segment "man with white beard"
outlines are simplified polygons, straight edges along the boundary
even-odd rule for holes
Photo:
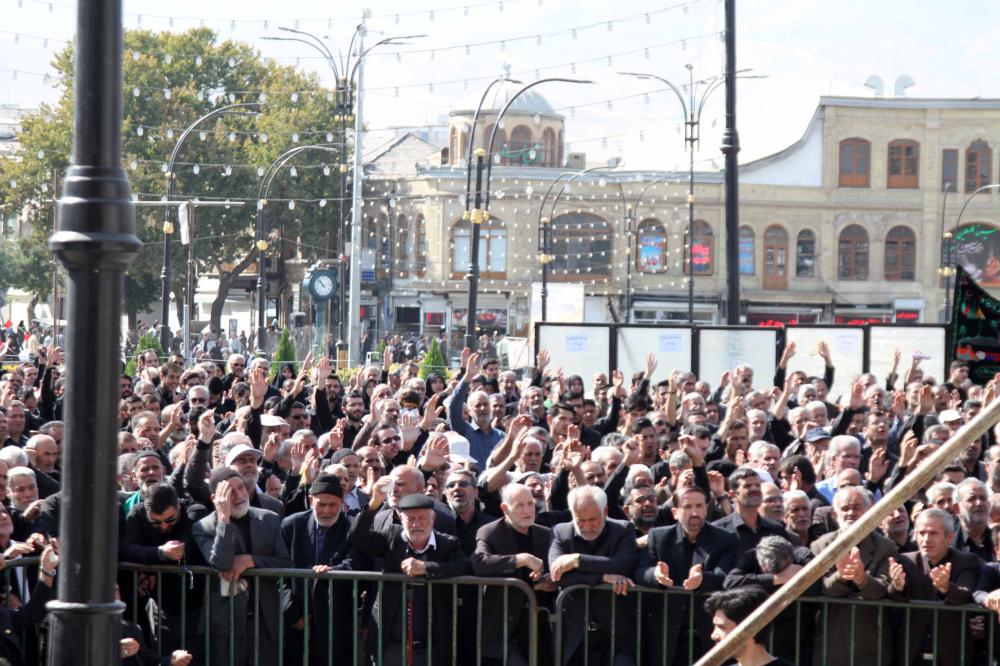
[[[193,526],[193,536],[204,559],[219,572],[219,577],[211,582],[211,663],[226,663],[247,666],[254,657],[253,644],[258,645],[260,663],[272,664],[278,661],[280,597],[276,579],[242,578],[249,568],[289,568],[293,564],[281,532],[281,519],[271,511],[252,507],[243,478],[232,468],[224,467],[213,470],[209,483],[214,511]],[[256,609],[260,616],[255,618],[252,609]]]
[[[994,545],[989,527],[990,498],[986,484],[975,478],[967,478],[957,485],[960,525],[954,545],[956,550],[974,553],[987,562],[994,560]]]

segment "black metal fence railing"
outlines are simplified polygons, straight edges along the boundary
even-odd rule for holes
[[[211,568],[120,564],[118,582],[126,608],[125,620],[139,625],[153,650],[164,656],[179,648],[195,654],[195,664],[231,664],[327,666],[364,663],[389,664],[563,664],[569,662],[600,666],[625,653],[641,665],[692,664],[711,643],[712,622],[702,605],[707,594],[674,588],[666,590],[638,587],[624,597],[613,595],[609,586],[564,588],[556,595],[537,593],[521,580],[469,577],[429,581],[411,577],[359,571],[314,572],[294,569],[248,569],[226,597],[218,572]],[[996,663],[1000,651],[994,614],[974,604],[956,605],[926,601],[903,602],[816,596],[800,598],[783,611],[759,637],[774,655],[793,663],[838,666],[915,664],[972,665]],[[5,595],[17,594],[37,576],[37,557],[8,561],[0,577]],[[21,636],[24,650],[46,664],[45,623]]]

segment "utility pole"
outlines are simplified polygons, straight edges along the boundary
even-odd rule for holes
[[[118,378],[122,370],[120,323],[124,290],[124,272],[143,246],[136,234],[134,206],[122,161],[122,71],[123,37],[121,0],[78,0],[77,7],[74,120],[72,161],[64,182],[64,195],[59,201],[59,225],[48,244],[68,272],[66,356],[65,428],[60,526],[61,560],[57,599],[46,604],[51,616],[49,665],[66,666],[120,663],[121,615],[126,605],[115,599],[117,552],[117,491]]]
[[[725,156],[725,215],[726,245],[725,245],[727,292],[726,323],[730,325],[738,325],[740,321],[740,288],[738,235],[739,225],[739,209],[738,154],[740,147],[736,123],[736,53],[735,10],[736,0],[725,0],[725,35],[726,53],[725,74],[726,108],[725,116],[726,124],[721,149]]]
[[[363,325],[361,318],[361,264],[363,218],[362,201],[364,177],[362,163],[363,125],[363,98],[364,58],[360,57],[357,64],[355,125],[352,196],[351,257],[350,266],[348,332],[348,363],[361,363],[361,329]],[[363,45],[366,29],[365,23],[369,10],[365,10],[358,32],[358,53],[363,55],[364,49]],[[348,85],[354,84],[348,77]]]

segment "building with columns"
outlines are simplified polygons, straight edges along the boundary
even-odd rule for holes
[[[800,140],[772,155],[740,166],[740,250],[741,312],[746,323],[940,322],[948,299],[941,269],[961,262],[987,286],[1000,286],[1000,228],[992,222],[1000,212],[1000,195],[992,189],[972,198],[959,223],[958,214],[973,191],[994,181],[993,137],[1000,135],[1000,100],[822,97]],[[586,157],[565,152],[564,121],[543,96],[533,91],[515,101],[496,133],[488,221],[482,225],[479,247],[480,284],[477,323],[482,331],[524,336],[531,321],[532,287],[542,276],[540,221],[549,220],[552,240],[549,285],[583,284],[583,297],[577,308],[586,321],[685,322],[688,317],[688,279],[694,275],[694,320],[707,324],[722,321],[725,309],[723,172],[695,172],[694,222],[689,226],[687,203],[688,173],[597,169],[578,176]],[[366,319],[377,328],[437,334],[443,330],[455,342],[465,332],[471,223],[464,221],[467,153],[473,112],[463,108],[450,114],[449,145],[441,149],[408,135],[369,155],[365,185],[368,266],[365,277]],[[514,84],[507,81],[483,113],[472,144],[482,146]]]

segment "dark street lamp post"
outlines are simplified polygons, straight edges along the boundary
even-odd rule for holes
[[[171,337],[168,323],[170,298],[170,284],[172,277],[172,242],[174,227],[170,219],[170,206],[165,210],[165,220],[163,225],[164,237],[164,244],[163,263],[161,273],[161,300],[160,342],[165,354],[169,354]],[[176,179],[174,172],[174,165],[182,144],[194,129],[207,120],[222,115],[258,115],[254,112],[242,112],[235,109],[262,106],[257,102],[247,102],[227,105],[214,110],[198,118],[182,132],[172,151],[167,167],[167,186],[166,201],[169,202],[172,196],[174,183]]]
[[[77,12],[73,165],[67,171],[58,215],[59,225],[48,244],[68,272],[66,354],[65,431],[60,525],[62,572],[58,579],[58,599],[47,604],[52,616],[49,664],[60,666],[120,663],[120,617],[125,605],[115,601],[117,534],[113,518],[118,510],[116,492],[118,378],[122,370],[120,325],[124,288],[124,272],[142,247],[135,228],[134,208],[126,175],[121,165],[122,79],[123,30],[121,0],[79,0]]]

